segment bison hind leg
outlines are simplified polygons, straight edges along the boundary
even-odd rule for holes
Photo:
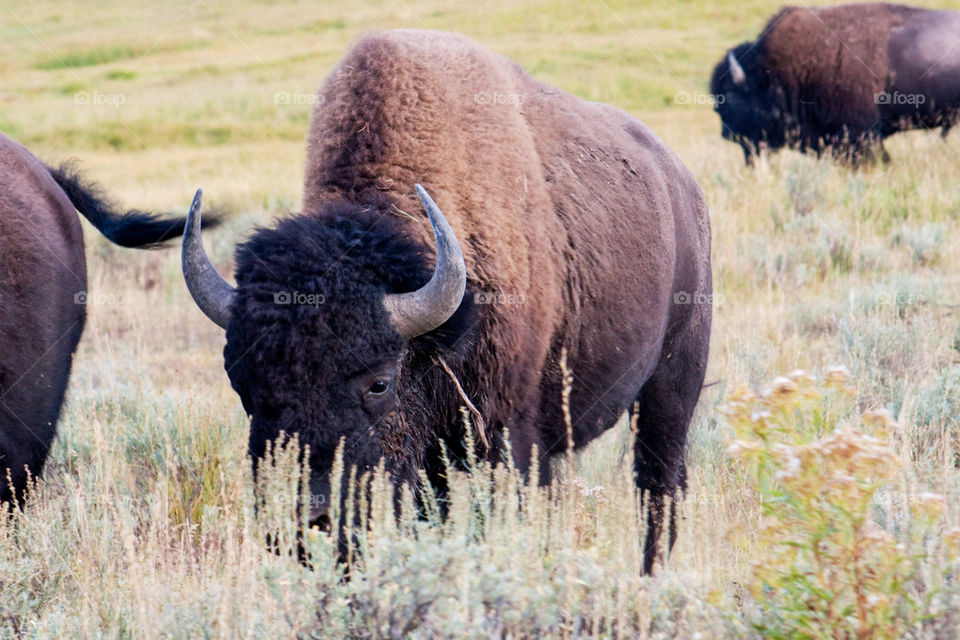
[[[686,487],[686,471],[685,460],[687,433],[704,379],[708,345],[704,326],[709,327],[708,321],[691,330],[679,332],[675,339],[665,343],[662,356],[653,374],[643,386],[631,415],[631,424],[635,424],[634,443],[634,468],[636,485],[641,497],[641,506],[646,509],[647,529],[644,544],[643,573],[651,574],[657,558],[660,540],[665,522],[668,518],[668,552],[672,549],[677,537],[677,505]]]

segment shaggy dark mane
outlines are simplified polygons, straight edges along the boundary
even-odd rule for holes
[[[268,355],[260,364],[289,362],[283,351],[299,352],[300,346],[293,343],[300,337],[311,337],[329,330],[326,319],[337,319],[339,332],[368,333],[367,325],[389,326],[389,319],[382,305],[384,294],[408,292],[423,286],[431,277],[433,257],[423,245],[411,238],[405,227],[411,222],[395,213],[384,212],[385,204],[364,206],[343,200],[328,202],[311,215],[292,216],[279,221],[273,228],[257,227],[249,239],[236,248],[236,277],[239,287],[233,317],[245,319],[231,324],[225,353],[227,369],[237,381],[258,379],[263,373],[262,366],[250,366],[258,360],[247,353],[253,344]],[[468,292],[456,313],[443,326],[410,342],[408,358],[420,363],[440,354],[454,362],[466,357],[473,340],[469,339],[477,322],[472,293]],[[276,297],[282,293],[320,296],[321,304],[276,304]],[[263,338],[262,327],[281,326],[284,343],[271,350],[268,338]],[[400,337],[392,332],[381,348],[399,347]],[[350,335],[339,334],[336,339],[349,341]],[[350,292],[349,300],[342,299],[344,290]]]
[[[257,227],[246,242],[239,244],[236,251],[237,279],[252,282],[268,281],[277,274],[283,274],[284,284],[290,284],[290,277],[312,279],[338,265],[362,272],[360,276],[383,284],[387,292],[409,291],[423,284],[431,276],[425,248],[415,242],[405,233],[395,216],[342,200],[326,203],[321,210],[309,215],[292,216],[281,220],[273,227]]]
[[[427,248],[412,238],[407,230],[410,221],[385,202],[363,205],[343,200],[327,202],[314,214],[291,216],[280,221],[273,227],[257,227],[247,241],[238,245],[236,251],[236,278],[247,285],[251,295],[265,301],[278,291],[300,286],[302,291],[312,291],[326,295],[325,289],[336,290],[337,283],[323,283],[332,270],[338,267],[388,294],[412,291],[424,285],[433,273],[433,257]],[[462,337],[475,322],[476,316],[472,293],[468,290],[457,313],[441,327],[414,341],[446,350],[456,346],[463,347]]]

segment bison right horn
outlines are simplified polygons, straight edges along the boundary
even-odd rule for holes
[[[202,199],[202,189],[198,189],[194,198],[186,220],[182,243],[182,270],[188,290],[196,303],[208,318],[225,330],[230,320],[230,307],[236,292],[217,272],[204,251],[201,233],[201,217],[200,210]]]
[[[415,291],[397,294],[390,294],[385,297],[384,304],[397,331],[408,338],[419,336],[440,326],[453,315],[461,303],[466,288],[466,268],[460,246],[451,228],[439,208],[421,185],[416,184],[415,189],[427,213],[434,231],[436,246],[436,265],[432,278],[422,287]]]
[[[746,76],[745,72],[734,56],[733,51],[728,51],[728,55],[727,57],[731,75],[731,76],[735,85],[740,85],[744,84],[746,80]]]

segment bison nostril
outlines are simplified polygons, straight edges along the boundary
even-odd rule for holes
[[[325,533],[329,533],[331,529],[331,522],[329,516],[326,514],[321,514],[311,519],[309,524],[311,528],[314,527]]]

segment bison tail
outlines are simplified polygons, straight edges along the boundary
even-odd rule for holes
[[[186,219],[182,217],[162,217],[151,213],[134,210],[120,212],[111,204],[100,186],[93,183],[85,182],[73,165],[66,163],[57,168],[47,167],[51,176],[65,193],[75,208],[105,236],[112,242],[123,247],[153,248],[182,235]],[[204,227],[215,226],[219,221],[216,217],[204,220]]]

